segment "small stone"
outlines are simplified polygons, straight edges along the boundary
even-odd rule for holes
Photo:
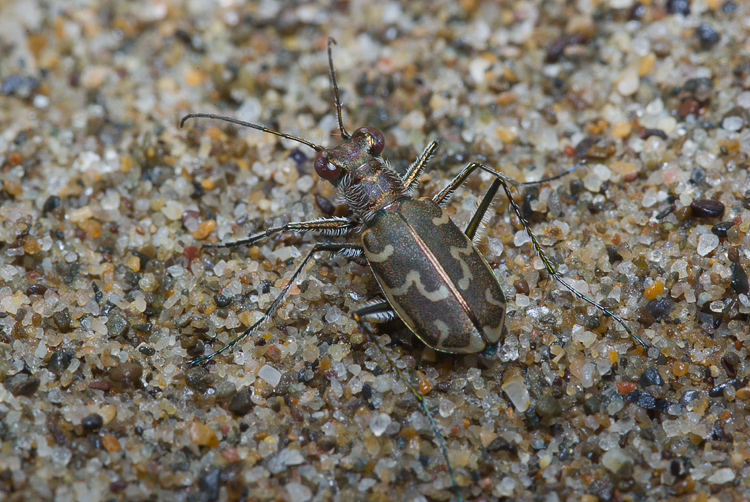
[[[667,298],[662,299],[649,301],[646,306],[646,309],[651,316],[656,320],[658,320],[663,317],[667,315],[672,311],[673,307],[673,302]]]
[[[669,406],[669,402],[665,399],[653,397],[651,394],[638,390],[633,390],[626,395],[625,399],[645,409],[659,411],[666,411]]]
[[[104,421],[102,416],[98,414],[94,413],[87,416],[83,418],[81,423],[84,428],[89,431],[93,431],[97,430],[102,427]]]
[[[720,242],[719,237],[714,234],[710,233],[710,234],[701,234],[698,240],[698,245],[696,249],[697,253],[701,256],[706,256],[719,246]]]
[[[71,320],[69,312],[66,308],[65,310],[56,312],[51,316],[56,325],[58,329],[61,333],[67,333],[71,331]]]
[[[238,391],[234,396],[228,406],[228,410],[237,415],[243,416],[250,412],[253,408],[254,404],[251,400],[251,393],[247,387],[245,387]]]
[[[688,362],[682,361],[674,361],[672,367],[672,371],[674,375],[678,377],[683,376],[688,372],[690,366]]]
[[[216,221],[212,219],[203,222],[199,225],[197,229],[192,233],[193,237],[197,240],[202,240],[207,238],[214,229],[216,225]]]
[[[125,336],[129,329],[129,324],[126,318],[122,314],[116,313],[110,316],[106,324],[110,338],[115,338],[121,336]]]
[[[214,297],[214,301],[217,307],[221,308],[225,308],[232,304],[233,296],[229,295],[226,295],[222,293],[217,293]]]
[[[124,388],[137,384],[140,384],[140,379],[143,373],[143,369],[140,364],[133,362],[126,362],[109,369],[108,374],[110,380]]]
[[[311,500],[313,496],[312,491],[306,486],[300,483],[294,482],[290,482],[285,485],[285,489],[287,490],[289,496],[289,500],[296,502],[307,502]]]
[[[392,421],[389,415],[385,413],[380,413],[371,420],[369,425],[371,430],[376,437],[380,437],[386,430]]]
[[[516,375],[504,381],[501,387],[504,392],[519,412],[523,413],[529,408],[530,402],[530,396],[524,378],[520,375]]]
[[[219,500],[220,491],[221,469],[218,467],[207,467],[202,470],[198,480],[198,488],[204,496],[206,501],[213,502]]]
[[[73,353],[67,349],[59,349],[52,354],[47,365],[47,369],[56,375],[60,375],[67,369],[71,362],[73,357]]]
[[[283,374],[272,366],[265,364],[258,372],[258,377],[262,379],[267,382],[271,387],[276,387],[279,383]]]
[[[536,404],[536,410],[539,415],[544,418],[553,418],[560,415],[562,412],[562,407],[557,399],[549,395],[544,395],[546,396],[542,396]]]
[[[43,206],[42,211],[43,215],[53,211],[61,205],[62,201],[60,197],[54,195],[47,198]]]
[[[734,480],[736,476],[734,469],[726,467],[717,470],[714,474],[707,478],[707,481],[712,484],[723,484],[728,483]]]
[[[189,431],[189,436],[192,442],[199,446],[216,447],[220,444],[218,438],[215,432],[208,426],[195,420],[191,425]]]
[[[713,218],[720,217],[724,214],[725,208],[724,204],[719,201],[708,199],[701,199],[692,202],[690,205],[691,213],[694,218]]]
[[[109,453],[120,451],[121,447],[119,440],[114,436],[109,434],[105,434],[107,435],[102,436],[101,441],[103,448]]]
[[[4,382],[3,384],[7,390],[9,390],[15,397],[22,396],[29,397],[36,393],[40,385],[40,382],[38,378],[24,373],[18,373]]]
[[[734,262],[731,265],[731,269],[732,277],[731,284],[734,291],[740,294],[748,294],[750,291],[750,282],[748,281],[748,277],[744,269],[740,263]]]
[[[712,227],[711,232],[718,237],[722,238],[727,237],[727,232],[730,228],[734,226],[734,221],[727,221],[718,223]]]
[[[642,388],[646,388],[653,385],[658,386],[664,385],[664,382],[661,376],[655,367],[648,367],[642,374],[640,378],[640,384]]]
[[[686,17],[690,12],[690,0],[667,0],[665,7],[668,14],[680,14]]]
[[[616,88],[619,94],[626,97],[634,94],[639,90],[640,80],[637,72],[634,68],[633,70],[627,70],[622,76],[616,86]]]
[[[601,458],[601,462],[604,467],[621,479],[623,479],[631,477],[633,468],[633,461],[623,450],[618,447],[616,447],[604,453]]]
[[[716,31],[709,23],[702,23],[697,27],[696,32],[700,42],[701,48],[705,50],[709,50],[718,43],[720,39],[720,35]]]

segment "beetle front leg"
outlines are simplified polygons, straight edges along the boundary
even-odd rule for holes
[[[332,218],[322,218],[315,220],[300,222],[289,222],[285,224],[270,228],[264,231],[256,233],[246,238],[235,241],[216,244],[205,244],[200,248],[226,248],[235,247],[241,245],[250,245],[279,233],[286,231],[292,231],[300,233],[309,232],[316,232],[323,236],[334,237],[345,235],[357,226],[357,222],[341,217],[336,217]]]
[[[432,141],[425,149],[421,155],[417,158],[415,162],[411,164],[403,178],[403,186],[406,193],[410,193],[415,187],[419,177],[427,163],[433,157],[438,145],[438,141]]]
[[[316,252],[323,251],[337,252],[346,255],[349,249],[352,256],[356,256],[357,252],[361,252],[361,246],[357,244],[347,243],[316,243],[313,247],[307,254],[300,265],[295,271],[287,283],[259,320],[249,327],[242,333],[220,349],[206,356],[200,357],[188,363],[192,366],[202,363],[211,359],[236,345],[251,334],[262,324],[268,319],[279,306],[304,269],[307,264]]]

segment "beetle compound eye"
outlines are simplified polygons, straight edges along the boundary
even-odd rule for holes
[[[370,153],[375,155],[380,154],[383,150],[385,145],[385,141],[383,133],[379,130],[375,128],[371,127],[361,127],[355,131],[354,135],[360,134],[364,134],[369,136],[370,142]]]
[[[341,176],[341,170],[337,167],[329,162],[328,159],[327,152],[323,151],[317,154],[314,161],[314,167],[317,174],[322,178],[329,181],[333,181],[338,180]]]

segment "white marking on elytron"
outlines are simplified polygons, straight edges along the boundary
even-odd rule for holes
[[[444,321],[437,319],[433,321],[433,324],[439,333],[441,338],[441,342],[446,337],[450,336],[451,332],[450,328]]]
[[[451,246],[449,251],[451,255],[459,264],[462,270],[462,277],[456,281],[459,288],[466,290],[470,287],[471,280],[474,278],[468,265],[460,255],[462,254],[467,256],[474,252],[474,248],[471,241],[467,240],[467,244],[463,247]]]
[[[505,302],[496,300],[493,295],[489,287],[485,289],[485,298],[486,300],[489,304],[497,306],[503,308],[505,307]]]
[[[444,285],[442,285],[434,291],[428,291],[422,282],[420,272],[413,270],[407,274],[402,286],[398,288],[391,288],[390,293],[395,296],[401,296],[406,295],[409,289],[412,284],[416,287],[420,294],[429,300],[435,302],[443,300],[450,296],[450,289]]]
[[[447,213],[448,212],[443,211],[441,207],[441,214],[439,217],[435,217],[431,220],[434,225],[439,226],[447,223],[450,222],[450,219]]]
[[[378,253],[373,253],[370,251],[367,256],[369,261],[374,262],[379,262],[377,263],[383,262],[389,258],[394,254],[394,247],[388,243],[384,248],[382,252]]]

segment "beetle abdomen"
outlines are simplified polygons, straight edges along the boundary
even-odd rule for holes
[[[503,331],[506,301],[502,290],[492,270],[468,237],[453,223],[443,209],[429,199],[402,198],[375,215],[362,235],[362,243],[373,272],[390,303],[409,328],[428,345],[438,350],[460,353],[477,353],[499,342]]]

